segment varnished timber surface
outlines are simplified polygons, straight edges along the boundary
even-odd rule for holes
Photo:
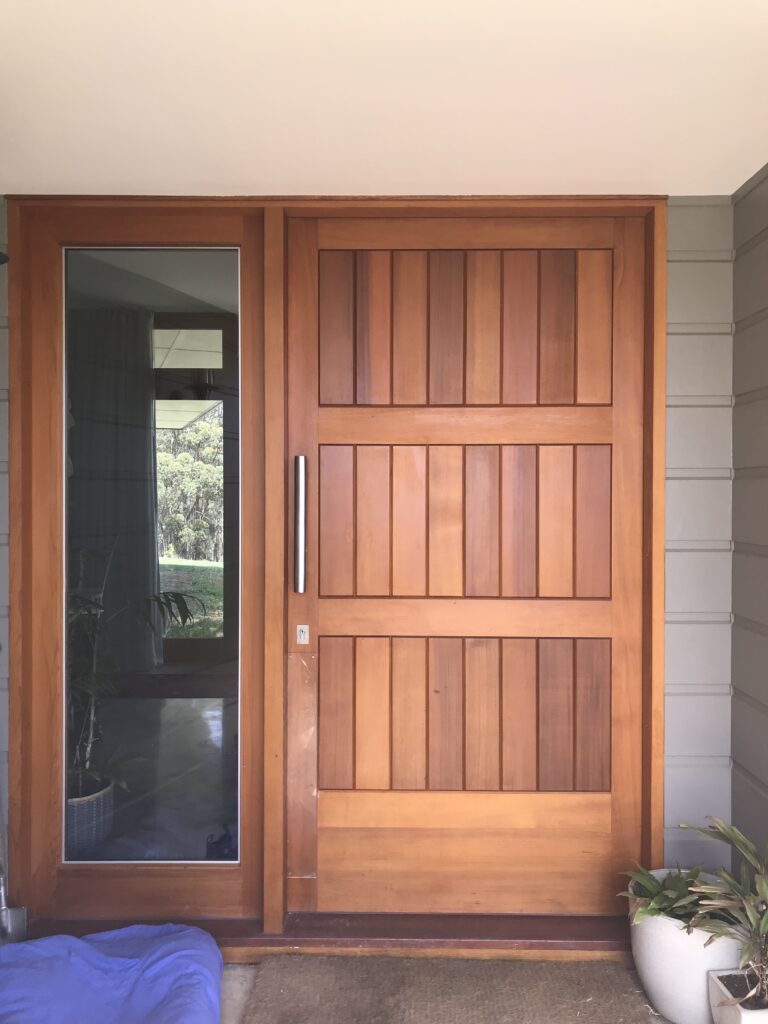
[[[324,914],[288,913],[282,934],[266,934],[257,919],[192,919],[178,922],[200,927],[212,934],[222,949],[225,960],[232,962],[249,962],[249,958],[273,952],[401,953],[405,955],[478,955],[532,954],[543,959],[550,955],[599,956],[624,955],[629,947],[629,928],[625,917],[548,916],[376,914]],[[38,919],[30,923],[29,932],[31,939],[56,934],[84,935],[126,925],[127,921]],[[144,918],[142,923],[159,923]]]
[[[487,686],[494,659],[470,659],[470,770],[488,778],[498,764],[504,791],[526,791],[537,785],[535,637],[571,640],[586,686],[574,685],[573,728],[586,739],[610,710],[605,688],[594,686],[600,659],[579,655],[578,642],[620,636],[617,706],[644,725],[642,746],[601,747],[573,764],[576,789],[604,788],[606,763],[636,780],[642,754],[642,807],[633,799],[617,802],[618,827],[634,831],[642,818],[643,860],[658,864],[663,836],[663,668],[665,201],[655,197],[234,197],[20,197],[9,202],[11,393],[21,396],[11,412],[11,821],[12,897],[42,915],[162,913],[154,897],[174,905],[174,917],[207,912],[207,928],[223,920],[226,959],[248,962],[264,951],[336,950],[329,936],[296,936],[294,914],[284,918],[285,779],[295,772],[308,793],[316,783],[306,747],[286,754],[281,723],[286,694],[284,650],[299,654],[291,634],[295,621],[310,623],[315,658],[318,631],[352,646],[355,636],[391,638],[392,790],[428,788],[427,622],[416,625],[412,614],[428,610],[409,605],[445,593],[434,613],[437,636],[446,637],[444,613],[454,622],[454,636],[468,637],[467,614],[479,624],[474,639],[500,638],[499,698]],[[254,687],[251,754],[264,764],[264,857],[255,821],[248,884],[226,871],[201,903],[194,870],[136,865],[126,885],[116,884],[114,867],[61,872],[58,866],[58,788],[48,768],[61,762],[56,714],[61,662],[60,610],[61,434],[59,334],[61,244],[239,244],[245,219],[251,254],[264,213],[264,316],[259,315],[259,287],[250,291],[251,334],[265,333],[265,551],[264,720]],[[283,585],[291,579],[292,490],[285,486],[285,465],[295,451],[317,451],[324,444],[357,447],[389,446],[391,486],[367,463],[390,508],[370,508],[362,494],[344,512],[373,537],[388,517],[391,562],[354,563],[355,535],[330,538],[350,561],[318,565],[318,520],[309,521],[311,579],[332,570],[323,598],[293,602],[284,635]],[[614,587],[616,574],[600,527],[627,489],[627,459],[618,468],[583,448],[614,444],[625,423],[643,431],[644,507],[641,538],[651,560],[631,567],[632,587],[643,586],[643,700],[627,699],[627,679],[638,663],[630,591]],[[439,535],[465,532],[466,465],[441,481],[441,446],[466,450],[499,445],[499,459],[484,451],[469,466],[501,506],[498,596],[465,596],[464,586],[498,589],[471,549],[454,564],[440,559]],[[538,451],[544,446],[572,446],[572,581],[562,580],[537,558],[537,532],[551,510],[537,507]],[[311,360],[292,361],[289,394],[318,393],[318,405],[293,414],[285,437],[283,343],[298,355],[318,333],[318,250],[330,267],[327,295],[349,295],[339,305],[326,365],[310,343]],[[465,243],[462,316],[466,346],[451,345],[451,316],[441,342],[430,319],[429,285],[445,290],[454,258],[441,259]],[[644,303],[645,406],[628,416],[642,373],[634,359],[628,386],[614,393],[607,355],[636,352],[639,301]],[[502,734],[529,726],[528,746],[495,752],[477,745],[481,725],[498,703]],[[533,606],[540,572],[571,595],[545,598],[536,630]],[[299,799],[288,816],[290,838],[306,839],[307,806]],[[575,275],[565,258],[541,269],[537,249],[574,249]],[[316,893],[316,878],[304,873],[287,879],[288,891]],[[385,309],[391,305],[389,356],[372,309]],[[383,952],[382,939],[351,938],[350,952]],[[638,533],[627,508],[618,510],[621,544]],[[482,508],[469,507],[469,539],[482,528]],[[487,224],[498,217],[525,219],[510,231]],[[256,923],[262,878],[267,937]],[[309,500],[317,505],[320,473],[309,474]],[[389,604],[391,619],[371,631],[370,620]],[[544,312],[544,365],[539,359],[538,320]],[[314,705],[308,682],[297,720]],[[618,842],[614,862],[626,867],[628,849]],[[257,670],[258,630],[253,630],[250,663]],[[342,604],[355,616],[354,630],[342,625]],[[454,941],[440,955],[471,955]],[[381,595],[355,595],[359,579]],[[335,916],[334,921],[371,920],[381,915]],[[328,768],[353,773],[357,758]],[[319,317],[335,311],[320,294]],[[562,936],[566,918],[546,918]],[[284,943],[273,935],[285,924],[291,933]],[[625,955],[583,948],[577,955]],[[303,858],[313,847],[288,843]],[[461,386],[464,404],[447,404]],[[529,945],[514,955],[544,955]],[[637,258],[644,227],[644,268]],[[90,921],[81,933],[111,924]],[[261,767],[250,774],[258,793]],[[430,956],[437,939],[419,948]],[[504,531],[512,509],[516,528]],[[549,957],[570,952],[547,947]]]

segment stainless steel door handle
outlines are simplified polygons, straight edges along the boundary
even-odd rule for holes
[[[294,588],[296,593],[301,594],[306,593],[306,455],[296,455],[294,461],[294,502],[295,512],[294,535]]]

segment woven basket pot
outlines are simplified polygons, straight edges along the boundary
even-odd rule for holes
[[[82,797],[68,798],[66,802],[66,858],[80,858],[91,849],[107,839],[111,833],[113,825],[114,799],[114,782],[112,781],[97,793]]]

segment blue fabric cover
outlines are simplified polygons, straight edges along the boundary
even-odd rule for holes
[[[157,926],[138,925],[79,938],[57,936],[0,947],[0,1024],[219,1024],[222,959],[214,938],[198,928],[168,924]]]

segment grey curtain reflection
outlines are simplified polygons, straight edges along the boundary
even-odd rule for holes
[[[147,597],[160,591],[157,536],[152,317],[147,311],[127,309],[70,310],[67,323],[68,399],[68,472],[67,505],[69,544],[68,588],[103,595],[106,625],[99,639],[98,656],[104,671],[143,672],[162,662],[162,637],[135,613]]]

